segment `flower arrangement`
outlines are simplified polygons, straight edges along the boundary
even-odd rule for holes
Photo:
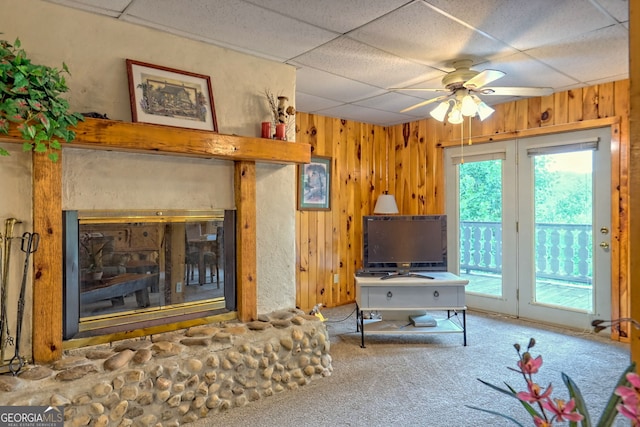
[[[277,124],[286,124],[286,140],[292,140],[289,135],[290,131],[295,131],[294,121],[295,109],[292,105],[287,106],[288,97],[284,96],[275,96],[270,90],[266,89],[265,92],[270,112],[272,116],[272,121],[274,129]]]
[[[532,418],[536,427],[549,427],[566,422],[571,426],[589,427],[593,426],[582,395],[577,385],[570,377],[564,373],[560,374],[569,394],[569,400],[552,397],[553,389],[552,383],[543,388],[534,381],[534,374],[538,373],[542,365],[542,356],[533,357],[530,351],[535,345],[535,339],[531,338],[525,351],[521,351],[521,347],[517,342],[514,346],[518,355],[517,368],[508,368],[521,374],[527,385],[527,390],[518,392],[512,387],[505,383],[506,389],[479,379],[479,381],[495,390],[517,399]],[[631,420],[633,426],[640,426],[640,376],[634,372],[636,364],[632,363],[623,373],[610,397],[602,414],[595,426],[600,427],[611,427],[618,413]],[[471,408],[503,417],[511,421],[518,426],[523,426],[517,420],[505,414],[483,408],[467,405]]]

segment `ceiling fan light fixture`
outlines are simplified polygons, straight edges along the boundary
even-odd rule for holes
[[[463,123],[464,118],[463,117],[461,110],[457,104],[451,111],[448,116],[448,122],[452,124],[459,124]]]
[[[492,114],[495,110],[482,101],[480,99],[477,105],[477,109],[478,115],[481,121],[483,121]]]
[[[472,96],[473,95],[468,94],[463,97],[461,104],[461,112],[463,116],[467,116],[471,117],[475,116],[478,112],[478,107]]]
[[[434,109],[430,112],[430,115],[435,119],[441,122],[444,122],[445,118],[446,115],[449,109],[449,102],[448,100],[441,103]]]

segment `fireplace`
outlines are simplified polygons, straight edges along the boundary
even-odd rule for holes
[[[71,211],[64,211],[64,338],[68,340],[110,334],[168,324],[236,311],[235,248],[235,210],[189,211]]]

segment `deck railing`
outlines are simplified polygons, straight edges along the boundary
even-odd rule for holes
[[[591,225],[559,224],[539,223],[536,228],[534,261],[538,277],[590,285],[592,280],[592,238]],[[460,270],[465,273],[478,272],[501,274],[503,265],[502,230],[501,222],[460,222]]]

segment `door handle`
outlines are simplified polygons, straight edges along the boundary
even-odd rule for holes
[[[608,249],[609,248],[609,244],[606,242],[601,242],[599,245],[600,247],[604,249]]]
[[[600,230],[601,233],[604,234],[608,234],[609,230],[607,227],[601,227]]]

